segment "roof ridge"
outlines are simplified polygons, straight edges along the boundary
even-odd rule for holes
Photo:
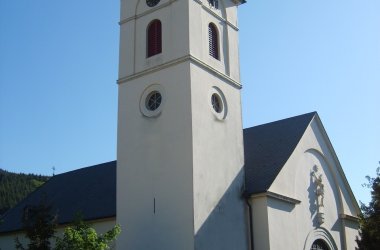
[[[62,176],[64,175],[74,173],[72,172],[82,171],[86,170],[90,168],[101,167],[103,165],[110,164],[114,162],[116,162],[116,160],[112,160],[114,161],[110,161],[97,164],[89,166],[83,167],[76,169],[71,170],[67,172],[62,173],[54,175],[49,178],[52,178],[58,176]]]
[[[244,130],[246,129],[255,128],[272,124],[283,122],[289,120],[295,119],[307,116],[312,115],[313,118],[317,113],[318,115],[317,111],[313,111],[308,113],[307,113],[290,117],[277,120],[276,121],[268,122],[261,124],[250,127],[244,128]]]

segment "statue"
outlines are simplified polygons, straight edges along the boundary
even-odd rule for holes
[[[318,221],[320,225],[324,222],[324,214],[323,210],[324,206],[324,191],[323,176],[322,174],[318,174],[318,166],[315,165],[313,169],[312,176],[314,177],[316,186],[317,206],[317,215]]]

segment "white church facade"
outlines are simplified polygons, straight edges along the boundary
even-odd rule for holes
[[[120,37],[120,55],[118,84],[119,96],[118,109],[117,160],[54,176],[45,184],[5,214],[0,225],[0,250],[14,249],[14,238],[22,233],[21,215],[24,207],[39,202],[43,193],[57,212],[59,223],[63,226],[70,222],[78,211],[101,232],[119,223],[122,230],[114,247],[119,250],[210,250],[323,249],[355,249],[360,210],[318,115],[314,112],[246,129],[242,129],[241,100],[237,9],[245,0],[121,0]]]

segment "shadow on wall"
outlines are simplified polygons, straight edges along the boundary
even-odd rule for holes
[[[291,203],[282,201],[277,199],[274,199],[270,197],[268,197],[268,207],[270,207],[277,210],[280,210],[284,212],[291,213],[294,209],[296,205]]]
[[[218,249],[219,250],[233,250],[248,249],[249,243],[249,234],[248,225],[249,221],[248,209],[243,196],[244,178],[244,172],[242,168],[239,173],[235,178],[225,193],[198,231],[195,235],[195,249],[200,250]]]
[[[355,221],[346,220],[345,222],[345,226],[352,229],[357,230],[359,230],[359,223],[358,223]]]
[[[336,231],[340,232],[342,227],[341,220],[339,219],[337,219],[331,228],[332,231]]]

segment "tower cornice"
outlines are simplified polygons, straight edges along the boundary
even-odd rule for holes
[[[172,1],[159,5],[156,7],[148,10],[142,13],[120,20],[119,23],[120,26],[133,20],[135,20],[147,15],[159,9],[165,8],[166,7],[172,4],[174,2],[179,0],[172,0]],[[233,29],[237,31],[239,31],[239,28],[235,25],[230,22],[226,19],[218,15],[209,8],[202,3],[202,2],[198,0],[193,0],[196,2],[200,5],[201,5],[202,9],[203,9],[216,18],[220,21],[226,24]]]
[[[233,79],[220,71],[209,65],[205,63],[201,60],[191,55],[187,55],[167,62],[148,69],[139,72],[125,77],[120,78],[117,80],[117,84],[122,84],[145,75],[162,70],[163,69],[179,64],[184,62],[189,61],[195,64],[204,69],[210,73],[214,74],[223,79],[228,83],[234,87],[238,89],[241,89],[242,87],[241,83]]]
[[[127,18],[125,18],[119,21],[119,25],[121,25],[130,21],[133,20],[137,19],[144,16],[154,12],[158,10],[166,7],[170,5],[174,2],[179,1],[177,0],[171,0],[171,1],[161,4],[153,8],[149,9],[148,10],[143,12],[139,14],[136,14],[134,15]],[[136,13],[136,11],[134,12]]]

